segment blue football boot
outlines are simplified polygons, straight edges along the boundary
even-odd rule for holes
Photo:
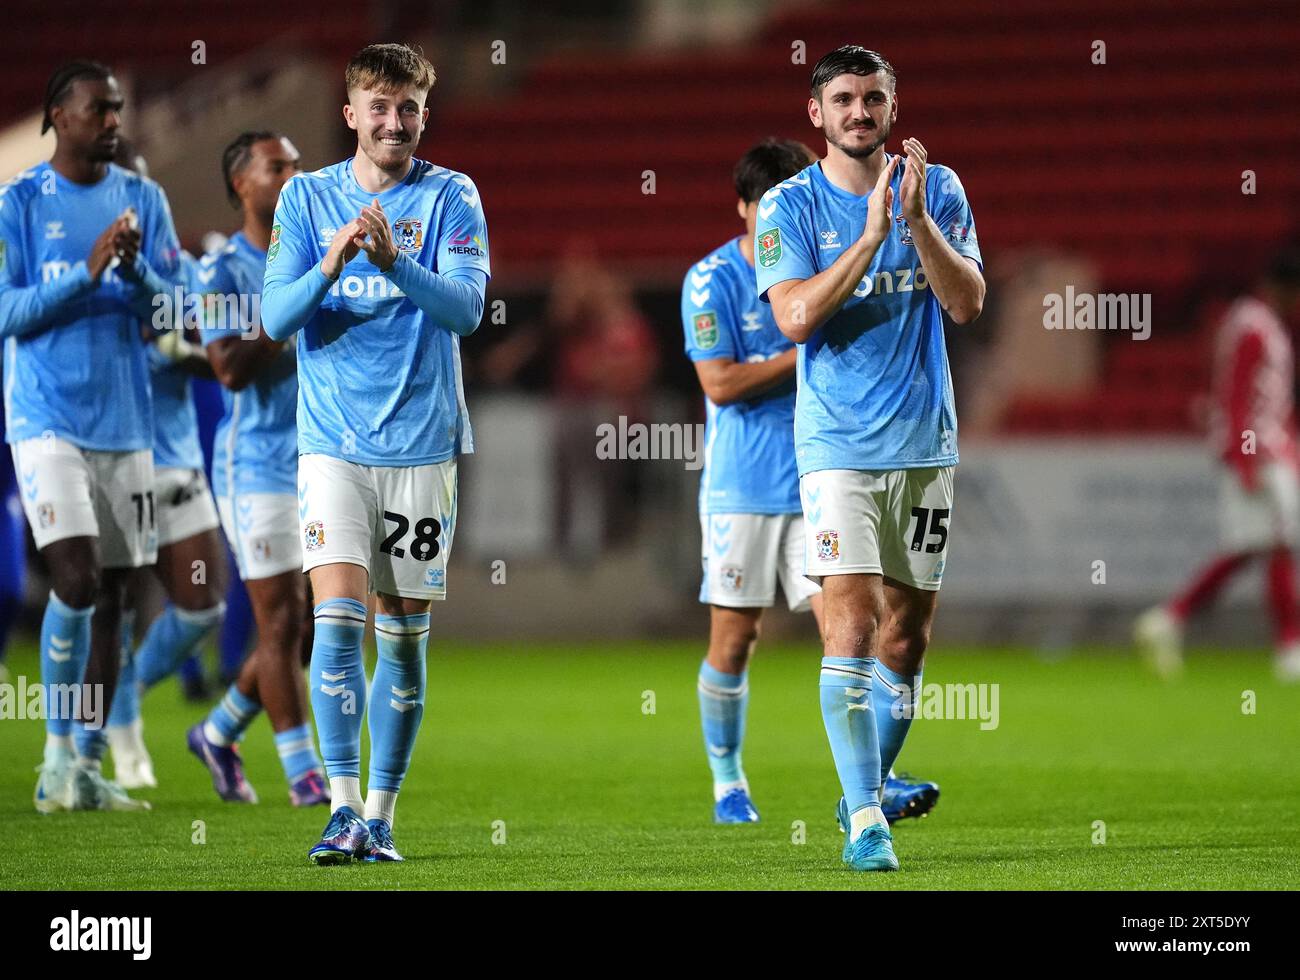
[[[392,836],[390,823],[382,819],[377,818],[366,821],[369,834],[369,842],[363,859],[368,862],[400,862],[405,860],[401,854],[396,850]]]
[[[760,818],[748,794],[744,788],[735,788],[726,793],[715,805],[714,816],[714,823],[725,824],[753,823],[758,822]]]
[[[321,840],[309,850],[309,859],[316,865],[331,865],[345,863],[366,857],[370,842],[369,830],[366,824],[350,807],[342,806],[332,814],[322,834]]]
[[[906,818],[919,818],[929,813],[937,803],[940,793],[937,783],[926,781],[919,781],[907,774],[900,774],[896,776],[891,774],[885,782],[881,800],[882,811],[890,824]]]
[[[862,831],[855,840],[850,833],[851,823],[845,799],[841,797],[837,807],[837,822],[846,836],[841,860],[853,871],[898,871],[899,864],[892,847],[892,837],[887,826],[882,824],[873,824]]]

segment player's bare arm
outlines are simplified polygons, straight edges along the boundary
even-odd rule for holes
[[[220,384],[232,391],[239,391],[246,387],[278,358],[284,347],[284,342],[273,340],[262,333],[252,339],[236,336],[224,337],[213,342],[206,348],[212,371]]]
[[[755,363],[738,362],[730,358],[719,358],[693,362],[704,394],[716,405],[720,406],[755,397],[786,381],[794,374],[798,351],[790,349],[768,360]]]
[[[893,194],[890,182],[899,158],[894,156],[882,170],[877,180],[871,200],[882,202],[879,206],[869,205],[867,218],[862,235],[828,268],[807,280],[789,280],[771,286],[768,291],[768,298],[779,328],[784,335],[796,343],[805,343],[818,328],[843,307],[858,285],[889,232],[893,213]]]
[[[207,353],[201,345],[186,339],[184,330],[170,329],[156,334],[149,326],[142,329],[143,339],[146,343],[154,342],[161,353],[165,355],[174,367],[193,377],[212,380],[216,377]]]
[[[906,168],[900,190],[900,210],[909,227],[921,264],[925,271],[930,286],[944,309],[955,323],[966,324],[974,321],[981,313],[985,292],[984,280],[974,260],[960,255],[950,245],[926,209],[925,176],[928,153],[918,139],[904,139],[903,147],[906,154]]]

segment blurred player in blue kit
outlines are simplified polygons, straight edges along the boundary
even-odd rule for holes
[[[822,586],[824,655],[820,679],[822,715],[843,791],[836,815],[846,834],[842,860],[853,870],[897,870],[898,863],[880,797],[881,786],[904,741],[919,698],[922,668],[948,552],[957,426],[943,331],[943,313],[961,325],[980,315],[985,290],[972,212],[954,171],[928,161],[927,149],[916,139],[903,140],[904,158],[884,151],[899,106],[894,68],[878,53],[851,44],[825,55],[814,68],[807,113],[826,138],[826,157],[768,191],[759,202],[754,244],[758,287],[782,333],[798,345],[794,440],[805,523],[805,572]]]
[[[760,301],[756,287],[753,242],[762,194],[816,162],[812,150],[795,141],[768,140],[751,148],[738,162],[733,173],[738,212],[747,232],[714,250],[687,272],[681,302],[686,354],[692,359],[706,398],[705,459],[699,495],[703,574],[700,601],[710,605],[710,641],[697,681],[705,745],[714,782],[714,820],[719,823],[751,823],[759,820],[741,760],[748,701],[748,666],[757,645],[763,609],[773,605],[778,579],[791,611],[812,611],[820,632],[822,621],[821,589],[804,574],[805,533],[794,444],[796,346],[778,330],[770,306]],[[937,785],[895,778],[886,770],[884,810],[890,820],[927,814],[938,798]]]
[[[309,676],[310,694],[334,808],[320,841],[308,851],[313,863],[402,860],[391,836],[396,802],[423,714],[430,600],[443,600],[457,507],[456,456],[473,448],[461,377],[459,338],[475,331],[482,317],[489,268],[486,224],[477,189],[469,177],[413,157],[429,113],[425,101],[435,79],[433,67],[407,45],[377,44],[361,50],[347,65],[345,121],[357,133],[357,153],[342,163],[291,178],[281,192],[269,242],[261,312],[265,333],[278,342],[298,332],[298,493],[304,564],[313,588],[315,631]],[[362,802],[359,742],[368,693],[361,655],[368,596],[377,593],[375,628],[378,657],[368,708],[371,752],[367,797]]]
[[[222,524],[252,604],[258,643],[219,703],[187,736],[189,748],[208,768],[217,794],[229,802],[257,802],[256,793],[246,779],[237,743],[250,723],[265,708],[295,807],[329,803],[329,795],[307,716],[307,697],[301,674],[300,651],[306,624],[306,583],[302,572],[303,554],[298,528],[296,416],[298,389],[294,349],[261,333],[259,305],[277,201],[284,185],[301,170],[298,151],[286,137],[272,131],[251,131],[240,134],[223,152],[222,173],[229,199],[243,211],[243,226],[222,247],[198,261],[195,289],[205,294],[203,342],[223,392],[225,411],[214,438],[213,482]]]
[[[125,588],[133,571],[156,560],[157,544],[151,393],[141,322],[152,318],[155,296],[170,292],[179,272],[179,247],[165,195],[154,182],[114,165],[124,101],[113,72],[101,64],[79,60],[57,70],[47,83],[42,131],[55,130],[56,148],[50,160],[22,173],[0,188],[0,334],[4,339],[6,438],[12,447],[23,507],[53,582],[41,629],[41,676],[46,694],[47,739],[34,801],[38,811],[147,808],[101,774],[104,739],[97,737],[118,679]],[[61,696],[84,682],[91,704]],[[74,723],[84,737],[74,746]]]
[[[132,576],[123,613],[121,667],[107,723],[103,730],[78,732],[79,753],[94,756],[103,752],[92,744],[106,737],[113,760],[113,780],[125,789],[157,787],[152,760],[144,744],[140,703],[143,692],[172,674],[219,625],[225,608],[217,588],[222,552],[215,506],[206,480],[191,378],[213,376],[203,350],[186,338],[183,320],[167,315],[166,298],[159,297],[154,319],[158,328],[143,326],[153,404],[154,498],[158,539],[157,561],[151,569],[163,586],[168,602],[149,626],[138,649],[134,647],[136,594],[144,583],[144,569]],[[128,141],[119,137],[115,163],[141,176],[148,177],[147,163]],[[181,250],[179,281],[188,286],[193,270],[193,257]]]

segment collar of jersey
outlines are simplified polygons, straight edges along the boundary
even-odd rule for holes
[[[344,178],[343,182],[345,191],[349,197],[359,200],[363,200],[365,204],[369,204],[374,198],[378,197],[381,203],[392,195],[411,184],[420,168],[420,161],[413,156],[411,160],[411,166],[403,180],[384,191],[377,193],[371,193],[362,188],[356,178],[353,169],[354,157],[349,157],[345,162]]]
[[[741,237],[737,236],[728,243],[727,248],[734,251],[736,259],[743,266],[753,269],[755,267],[745,259],[744,253],[740,246]]]
[[[812,166],[816,173],[817,178],[831,194],[849,202],[862,202],[868,200],[872,194],[862,195],[857,195],[834,184],[824,172],[820,161]],[[889,160],[895,155],[885,152],[885,165],[888,166]],[[891,181],[891,185],[900,178],[901,173],[895,173]]]
[[[48,170],[53,173],[62,193],[65,190],[75,193],[94,193],[98,192],[114,183],[120,177],[118,165],[110,162],[104,178],[93,184],[80,184],[68,179],[61,174],[47,161],[45,165]]]
[[[265,264],[268,253],[256,247],[243,233],[242,229],[232,234],[230,240],[235,243],[236,248],[247,253]]]

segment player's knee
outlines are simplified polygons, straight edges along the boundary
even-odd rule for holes
[[[92,565],[83,567],[67,566],[51,569],[51,583],[54,594],[64,603],[73,609],[83,609],[96,604],[100,587],[100,571]]]
[[[727,665],[727,673],[741,673],[749,664],[749,657],[758,641],[758,624],[742,626],[724,638],[718,649],[718,659]]]
[[[302,608],[293,602],[287,601],[275,606],[258,620],[259,633],[265,637],[265,645],[287,657],[298,659],[304,625]]]
[[[760,627],[757,621],[744,620],[729,625],[713,642],[711,653],[714,660],[723,663],[727,672],[738,674],[746,669],[750,655],[760,635]]]
[[[828,656],[859,658],[875,656],[880,628],[879,618],[873,611],[862,610],[828,619],[823,632]]]
[[[930,624],[921,624],[913,627],[908,627],[892,632],[890,636],[882,640],[880,655],[890,662],[905,665],[908,671],[913,672],[919,669],[930,640]]]
[[[223,601],[222,595],[211,585],[203,584],[188,586],[182,590],[178,590],[176,595],[170,597],[175,605],[186,612],[199,613],[213,608]]]

